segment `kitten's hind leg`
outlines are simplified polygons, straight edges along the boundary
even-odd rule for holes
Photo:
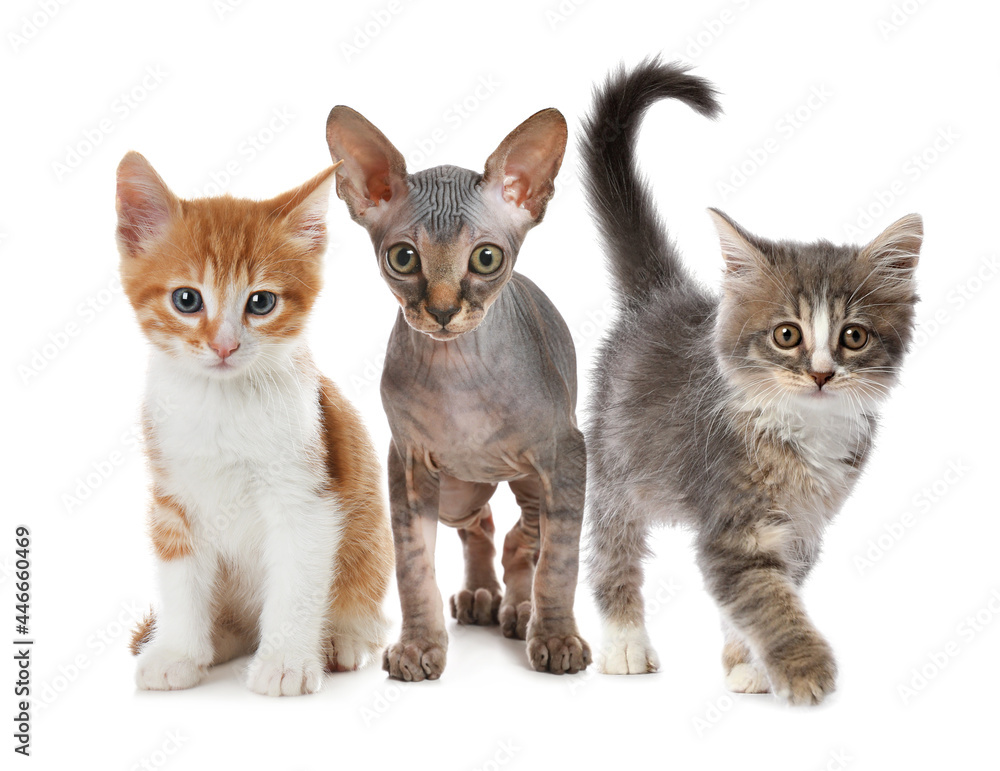
[[[591,511],[588,542],[589,549],[588,566],[593,595],[604,623],[604,639],[599,655],[600,670],[606,674],[643,674],[659,670],[659,659],[649,640],[645,625],[642,591],[643,579],[642,561],[647,555],[648,523],[632,512],[616,511],[597,494]]]
[[[830,646],[809,621],[797,592],[791,570],[777,551],[763,548],[756,539],[741,537],[739,532],[728,530],[715,539],[699,543],[699,560],[708,590],[717,601],[725,617],[758,654],[776,695],[794,704],[817,704],[835,688],[836,666]]]
[[[505,591],[500,610],[500,624],[505,637],[525,640],[531,616],[532,604],[532,588],[535,568],[539,553],[540,485],[536,479],[527,478],[513,481],[509,485],[522,512],[518,521],[505,537],[502,559]]]
[[[457,528],[463,545],[465,576],[463,588],[451,597],[449,602],[451,614],[460,624],[487,626],[497,624],[501,597],[501,587],[496,575],[494,537],[495,529],[488,501],[495,491],[497,485],[462,481],[441,473],[439,515],[441,521]]]
[[[736,693],[767,693],[771,690],[766,672],[760,663],[756,661],[743,636],[728,624],[724,623],[725,640],[722,657],[726,689]]]
[[[327,671],[353,671],[376,659],[385,642],[388,624],[383,612],[383,603],[392,571],[391,533],[384,520],[381,500],[373,501],[367,506],[363,498],[351,513],[337,555],[337,569],[333,584],[329,609],[326,614],[327,628],[324,643],[324,658]]]

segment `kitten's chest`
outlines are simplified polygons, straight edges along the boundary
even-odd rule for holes
[[[557,439],[572,419],[572,410],[567,398],[553,398],[540,364],[521,351],[521,358],[516,360],[506,352],[474,350],[446,352],[443,346],[435,356],[415,359],[401,355],[387,356],[381,389],[383,403],[395,440],[422,455],[426,453],[438,468],[455,477],[471,481],[500,482],[534,471],[525,455]]]
[[[304,389],[273,381],[268,389],[243,386],[239,383],[186,381],[182,378],[152,378],[147,390],[146,413],[149,452],[157,474],[157,482],[193,510],[215,518],[226,512],[243,521],[258,516],[264,500],[298,484],[313,490],[318,484],[309,455],[315,456],[320,445],[318,407]]]
[[[858,471],[870,438],[868,425],[857,416],[849,414],[800,413],[785,411],[762,411],[748,429],[754,433],[747,446],[752,449],[747,458],[752,477],[769,487],[776,506],[792,514],[799,514],[812,518],[829,519],[839,510],[857,479]]]

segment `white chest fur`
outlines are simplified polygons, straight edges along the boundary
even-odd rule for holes
[[[293,504],[325,488],[320,452],[321,445],[317,376],[290,362],[286,367],[222,381],[182,370],[175,362],[155,354],[149,374],[146,399],[148,419],[152,422],[150,441],[162,493],[173,496],[184,505],[196,541],[233,556],[258,549],[272,521],[283,516],[287,504]]]
[[[802,398],[765,405],[755,410],[753,430],[785,445],[790,451],[793,467],[778,476],[785,480],[781,503],[801,538],[808,543],[817,543],[826,524],[839,510],[854,484],[858,475],[855,460],[864,454],[871,439],[871,425],[866,415],[842,399],[831,399],[813,403]]]

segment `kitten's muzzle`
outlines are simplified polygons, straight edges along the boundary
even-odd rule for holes
[[[809,376],[816,382],[818,388],[820,389],[835,376],[833,371],[829,371],[827,372],[808,372]]]
[[[449,322],[460,310],[460,306],[455,305],[443,308],[439,308],[427,305],[426,309],[429,314],[438,321],[442,328],[446,327]]]

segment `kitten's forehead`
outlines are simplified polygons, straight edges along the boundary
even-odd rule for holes
[[[478,186],[482,179],[482,175],[467,169],[444,165],[409,175],[409,222],[405,224],[405,229],[420,225],[434,241],[442,241],[453,238],[466,226],[482,221],[486,214],[486,207]]]
[[[837,245],[822,241],[817,243],[805,244],[790,242],[780,242],[772,245],[765,253],[776,274],[770,278],[779,277],[789,294],[809,299],[813,303],[820,303],[823,298],[835,298],[845,293],[849,295],[869,276],[870,267],[859,262],[859,251],[854,247]]]

